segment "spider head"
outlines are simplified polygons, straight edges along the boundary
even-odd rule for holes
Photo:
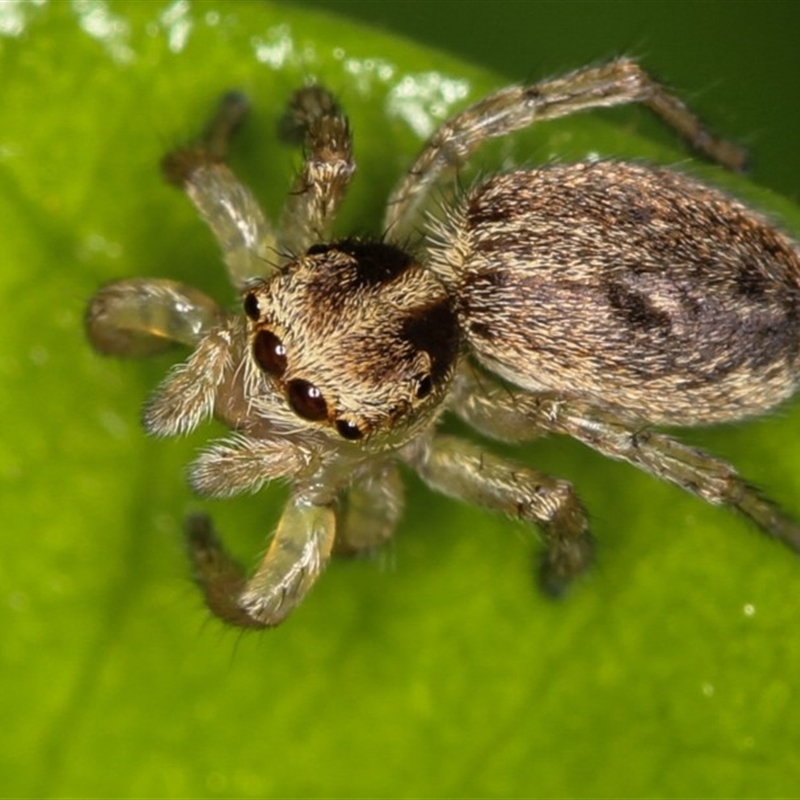
[[[451,379],[459,351],[459,333],[453,302],[440,282],[403,250],[387,244],[350,239],[331,244],[315,245],[267,281],[253,286],[243,296],[243,308],[249,320],[249,352],[254,366],[285,401],[296,417],[340,439],[380,448],[400,445],[436,415]]]

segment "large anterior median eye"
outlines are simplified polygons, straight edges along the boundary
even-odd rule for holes
[[[286,350],[280,339],[273,332],[266,330],[260,330],[256,335],[253,345],[253,354],[256,361],[263,371],[273,377],[280,378],[286,370]]]
[[[311,421],[319,421],[327,418],[327,404],[319,389],[309,382],[301,379],[294,379],[288,383],[287,390],[289,403],[298,416]]]

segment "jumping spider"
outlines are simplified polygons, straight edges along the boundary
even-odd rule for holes
[[[270,480],[289,479],[293,489],[269,550],[250,579],[223,549],[205,516],[192,516],[187,525],[191,558],[209,609],[228,623],[245,627],[275,626],[283,620],[312,587],[335,546],[347,552],[372,548],[390,537],[403,505],[398,463],[407,465],[435,490],[535,523],[543,533],[542,585],[556,595],[592,563],[593,546],[585,512],[569,483],[497,457],[478,444],[436,432],[441,414],[449,409],[487,437],[516,442],[549,433],[563,434],[678,485],[711,503],[732,506],[795,551],[800,551],[800,527],[736,475],[732,466],[653,430],[651,426],[717,423],[763,412],[792,395],[800,373],[800,250],[765,219],[724,194],[676,171],[602,159],[496,174],[464,191],[436,217],[424,211],[427,202],[484,141],[544,121],[599,107],[642,102],[705,156],[735,171],[745,162],[741,149],[708,133],[682,102],[627,58],[541,82],[499,90],[449,119],[435,132],[389,198],[382,239],[332,238],[332,224],[355,168],[347,119],[329,93],[318,85],[301,89],[292,98],[283,131],[304,143],[305,161],[288,197],[279,229],[271,227],[253,196],[224,163],[230,137],[247,110],[242,95],[226,94],[201,142],[166,156],[164,175],[185,190],[216,238],[245,313],[231,313],[191,286],[163,279],[128,279],[105,287],[91,300],[86,319],[91,342],[101,353],[140,357],[176,343],[195,348],[187,361],[173,369],[143,411],[147,431],[160,437],[187,433],[213,415],[235,432],[203,452],[190,468],[191,485],[204,497],[221,497],[257,490]],[[418,251],[401,245],[418,239]]]

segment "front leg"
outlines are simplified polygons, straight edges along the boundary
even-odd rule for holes
[[[159,436],[170,436],[188,433],[213,414],[217,391],[231,367],[238,352],[239,343],[243,340],[242,321],[236,318],[229,318],[208,331],[200,340],[195,350],[187,361],[173,368],[148,402],[143,414],[143,422],[148,433]]]
[[[404,450],[403,456],[429,486],[443,494],[507,514],[538,525],[544,534],[546,549],[540,566],[540,580],[543,590],[554,596],[561,595],[574,578],[586,570],[593,562],[593,543],[585,512],[570,483],[496,457],[476,444],[443,434],[421,442],[416,441]]]
[[[203,497],[226,498],[247,492],[255,493],[269,482],[282,479],[296,479],[313,473],[320,463],[322,456],[311,448],[298,445],[286,437],[277,436],[271,439],[256,438],[241,434],[212,443],[190,466],[189,479],[193,490]]]
[[[186,533],[190,558],[195,571],[195,578],[202,591],[209,610],[224,622],[243,628],[261,628],[275,626],[282,622],[309,591],[329,559],[335,535],[335,517],[331,506],[314,504],[299,496],[293,496],[287,504],[269,549],[255,574],[248,579],[242,567],[227,553],[214,531],[209,518],[204,515],[194,515],[187,520]]]

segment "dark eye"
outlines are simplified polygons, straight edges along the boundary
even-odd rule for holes
[[[243,302],[243,308],[247,316],[252,320],[258,320],[260,314],[258,302],[255,294],[251,292],[246,295]]]
[[[429,395],[432,389],[432,381],[430,376],[426,375],[418,379],[416,393],[417,398],[421,399]]]
[[[313,256],[311,255],[325,254],[331,251],[334,247],[330,244],[319,243],[310,246],[306,251],[306,255]]]
[[[289,382],[287,389],[289,402],[292,408],[300,417],[312,421],[324,420],[327,416],[327,404],[319,389],[309,382],[301,379],[296,379]]]
[[[339,434],[344,438],[350,440],[357,440],[363,437],[363,431],[355,424],[346,420],[340,420],[342,419],[336,421],[336,427]]]
[[[286,350],[280,339],[273,332],[266,330],[260,330],[256,335],[253,345],[253,354],[256,361],[263,371],[274,377],[280,377],[286,370]]]

